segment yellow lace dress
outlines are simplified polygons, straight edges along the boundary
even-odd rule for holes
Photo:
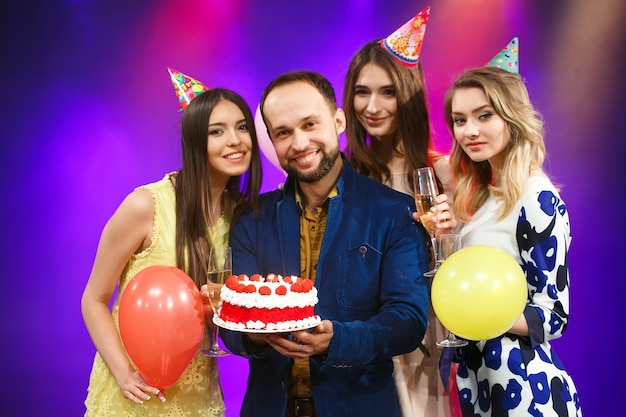
[[[120,388],[100,355],[96,353],[90,377],[87,397],[85,403],[87,409],[85,415],[91,417],[137,417],[141,416],[160,417],[204,417],[223,416],[225,409],[216,358],[209,358],[197,352],[191,362],[175,385],[165,390],[167,401],[162,402],[155,396],[139,405],[124,398]],[[165,265],[176,266],[175,255],[175,195],[170,172],[160,181],[140,187],[149,190],[153,195],[155,211],[151,246],[132,257],[122,274],[116,299],[112,311],[113,320],[118,328],[119,299],[128,283],[138,272],[151,265]],[[226,245],[228,241],[228,232],[233,208],[229,206],[216,225],[207,232],[213,245]],[[208,329],[202,341],[201,348],[208,346]]]

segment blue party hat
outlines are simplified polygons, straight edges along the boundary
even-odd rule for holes
[[[519,74],[519,41],[517,37],[514,37],[499,53],[486,64],[486,66],[498,67],[508,71],[512,73]]]

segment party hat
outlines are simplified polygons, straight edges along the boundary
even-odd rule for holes
[[[428,20],[430,12],[430,6],[428,6],[386,38],[381,41],[381,46],[389,52],[397,61],[406,66],[412,67],[417,65],[426,28],[426,24]]]
[[[517,37],[514,37],[499,53],[486,64],[486,66],[498,67],[508,71],[512,73],[519,74],[519,65],[518,61],[519,51],[519,41]]]
[[[177,95],[179,100],[179,104],[182,110],[184,111],[192,100],[197,96],[211,89],[199,81],[187,75],[168,67],[168,70]]]

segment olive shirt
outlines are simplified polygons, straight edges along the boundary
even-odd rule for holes
[[[307,207],[300,190],[296,194],[296,202],[300,212],[300,261],[301,277],[306,278],[310,278],[314,283],[317,270],[317,266],[321,245],[324,235],[328,215],[329,199],[338,195],[338,190],[336,186],[331,190],[326,198],[316,209],[316,213],[311,212]],[[288,388],[289,396],[310,398],[312,395],[310,383],[310,377],[309,358],[294,360],[291,370]]]

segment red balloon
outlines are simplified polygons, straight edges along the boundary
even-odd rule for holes
[[[178,268],[158,265],[146,268],[135,275],[121,296],[119,308],[119,325],[122,342],[131,360],[146,383],[162,390],[174,385],[192,359],[199,347],[205,326],[205,319],[201,295],[196,285],[190,277]]]

